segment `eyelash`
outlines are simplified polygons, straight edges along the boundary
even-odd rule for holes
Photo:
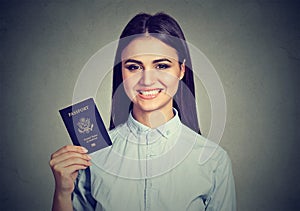
[[[125,66],[125,68],[132,72],[138,70],[142,70],[143,68],[143,67],[139,65],[131,64],[132,65]],[[166,64],[158,64],[154,67],[157,69],[162,70],[166,69],[170,67],[170,65]]]
[[[131,64],[133,65],[129,65],[124,68],[128,69],[129,71],[133,71],[137,70],[142,69],[142,67],[138,65],[135,65]]]
[[[157,69],[166,69],[170,67],[170,65],[166,64],[159,64],[155,67],[160,67]]]

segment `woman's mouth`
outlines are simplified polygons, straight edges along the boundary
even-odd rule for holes
[[[138,94],[139,93],[138,95],[143,99],[152,99],[156,97],[157,97],[157,95],[163,90],[161,89],[153,89],[149,90],[137,90]]]

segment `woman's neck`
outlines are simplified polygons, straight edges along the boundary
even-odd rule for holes
[[[160,110],[150,111],[143,111],[133,108],[132,114],[134,118],[135,119],[142,124],[151,128],[156,128],[164,124],[168,121],[174,117],[173,109],[172,108],[169,110],[164,112]]]

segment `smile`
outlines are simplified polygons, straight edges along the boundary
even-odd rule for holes
[[[137,93],[138,91],[140,97],[146,99],[151,99],[156,97],[162,90],[163,89],[153,89],[149,90],[137,90]]]

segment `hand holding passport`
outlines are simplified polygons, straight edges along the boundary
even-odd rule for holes
[[[104,148],[113,144],[111,141],[101,117],[94,101],[93,98],[90,98],[85,100],[78,103],[72,105],[66,108],[59,110],[61,116],[69,134],[74,145],[85,147],[88,151],[89,154]]]

